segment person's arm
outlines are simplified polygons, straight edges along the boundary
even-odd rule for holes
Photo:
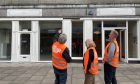
[[[66,48],[62,54],[63,58],[69,63],[71,62],[71,59],[68,48]]]
[[[91,64],[94,59],[94,53],[92,49],[90,49],[89,52],[89,58],[87,68],[87,72],[90,68]]]
[[[53,38],[53,42],[59,41],[58,40],[59,36],[62,32],[62,30],[60,28],[56,33]]]
[[[107,62],[109,62],[114,56],[115,48],[115,44],[113,43],[112,42],[109,48],[108,53]]]
[[[53,38],[53,42],[59,41],[58,40],[60,34],[58,33],[56,33]]]

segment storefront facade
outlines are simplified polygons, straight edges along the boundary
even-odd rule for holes
[[[83,54],[86,49],[85,44],[85,40],[90,38],[94,40],[97,46],[96,48],[99,56],[99,60],[103,60],[102,59],[104,55],[104,50],[105,46],[108,41],[108,35],[110,31],[116,29],[119,33],[118,41],[120,48],[120,61],[124,62],[135,61],[140,61],[140,24],[140,6],[138,3],[134,4],[126,4],[122,3],[123,5],[117,3],[117,1],[115,5],[111,4],[112,5],[105,4],[99,5],[101,4],[93,5],[94,4],[87,5],[87,3],[83,4],[70,4],[72,5],[65,4],[49,5],[35,4],[31,3],[26,5],[21,4],[21,6],[13,4],[9,5],[5,4],[0,6],[0,58],[0,62],[51,62],[51,46],[53,42],[53,38],[56,33],[58,29],[62,29],[63,33],[67,34],[68,39],[66,44],[69,47],[71,56],[73,60],[83,60]]]

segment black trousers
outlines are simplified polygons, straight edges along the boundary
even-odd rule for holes
[[[55,68],[54,69],[55,79],[55,83],[53,84],[66,84],[67,78],[67,70],[59,70]]]
[[[117,84],[116,75],[115,77],[116,71],[116,67],[114,67],[110,65],[107,63],[105,63],[104,66],[104,76],[105,84]]]

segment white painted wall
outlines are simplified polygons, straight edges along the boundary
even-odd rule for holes
[[[19,21],[12,21],[12,48],[11,61],[14,62],[18,62],[19,56],[18,58],[20,46],[19,43],[19,33],[18,35],[19,27]]]
[[[135,12],[135,8],[97,8],[97,16],[113,16],[126,15],[136,15]]]
[[[42,9],[7,9],[7,16],[42,16]]]

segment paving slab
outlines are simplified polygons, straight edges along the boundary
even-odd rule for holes
[[[52,65],[51,63],[0,63],[0,84],[54,84],[55,77]],[[116,75],[118,84],[140,84],[140,64],[120,64],[119,68],[117,68],[117,70]],[[67,84],[84,84],[85,74],[84,76],[83,69],[83,64],[81,63],[70,63],[68,67],[68,71]],[[99,65],[99,75],[96,76],[95,79],[96,84],[104,84],[104,76],[103,65],[101,62]]]

